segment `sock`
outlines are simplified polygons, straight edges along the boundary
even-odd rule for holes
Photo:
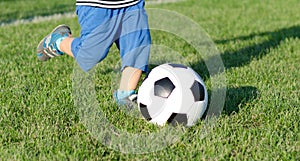
[[[59,38],[56,40],[56,46],[59,51],[62,52],[60,48],[60,45],[62,41],[66,38],[68,37],[66,36]]]

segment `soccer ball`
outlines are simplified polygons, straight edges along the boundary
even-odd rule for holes
[[[204,83],[200,76],[191,68],[181,64],[162,64],[152,69],[139,88],[138,92],[138,96],[137,100],[140,112],[147,121],[160,125],[170,124],[174,125],[181,124],[187,126],[193,126],[203,115],[207,107],[208,97],[207,91]]]

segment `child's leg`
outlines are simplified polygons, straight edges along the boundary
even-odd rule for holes
[[[140,79],[142,72],[142,70],[136,68],[130,67],[125,67],[123,71],[122,70],[121,82],[120,80],[120,85],[119,89],[124,91],[135,90]]]
[[[69,37],[65,38],[61,43],[60,46],[60,50],[68,55],[72,57],[74,57],[74,53],[73,55],[71,48],[71,45],[74,39],[73,37]]]
[[[135,90],[140,79],[142,72],[142,70],[128,66],[123,69],[120,84],[120,86],[118,90],[114,91],[114,98],[116,99],[117,103],[123,105],[132,102],[136,101],[137,95],[135,94]]]
[[[122,29],[118,40],[116,40],[117,47],[119,48],[122,61],[122,70],[123,68],[122,75],[119,90],[124,91],[128,91],[135,90],[140,79],[142,72],[147,70],[150,51],[151,38],[150,35],[147,15],[144,9],[144,5],[141,1],[140,3],[134,6],[126,8],[128,9],[124,14],[124,18],[122,21]]]
[[[144,11],[142,0],[140,3],[134,6],[126,8],[129,10],[124,14],[124,17],[122,23],[122,29],[119,37],[116,41],[117,46],[119,49],[122,62],[122,75],[119,89],[113,94],[115,98],[119,104],[125,104],[129,101],[134,101],[137,95],[135,93],[138,83],[141,77],[142,71],[147,71],[148,66],[148,62],[150,51],[151,40],[148,23],[148,19],[145,10]]]

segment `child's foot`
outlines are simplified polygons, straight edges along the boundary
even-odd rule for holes
[[[133,103],[136,103],[137,99],[137,95],[134,90],[122,91],[124,90],[116,90],[118,91],[114,91],[113,95],[118,105],[129,105]]]
[[[59,49],[59,45],[62,40],[67,37],[71,36],[71,32],[70,28],[66,25],[59,25],[48,35],[41,40],[37,47],[37,55],[39,59],[39,60],[44,61],[54,57],[63,55],[63,51],[62,53]]]
[[[118,108],[122,111],[128,115],[131,116],[138,118],[142,118],[141,114],[138,108],[137,99],[137,95],[134,90],[127,91],[117,90],[118,91],[114,91],[113,95],[115,100],[119,106],[124,107],[126,108]]]

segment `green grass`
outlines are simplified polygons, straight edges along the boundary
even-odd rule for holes
[[[36,16],[45,16],[53,14],[61,13],[70,12],[75,10],[75,1],[65,0],[54,0],[50,2],[46,1],[26,0],[14,1],[16,0],[0,0],[1,12],[0,22],[2,23],[6,23],[14,21],[20,19],[28,19],[33,18]]]
[[[177,160],[300,160],[299,130],[300,80],[300,16],[299,12],[300,4],[297,0],[281,0],[271,1],[247,0],[243,1],[231,0],[226,1],[212,0],[189,0],[184,2],[151,6],[176,11],[194,20],[210,35],[220,51],[224,63],[228,89],[224,110],[214,127],[206,137],[201,138],[201,123],[187,130],[180,140],[162,150],[142,155],[138,154],[124,154],[110,149],[91,135],[80,119],[78,110],[74,103],[72,81],[74,61],[66,56],[53,59],[47,62],[39,62],[35,55],[35,48],[40,39],[50,31],[58,24],[63,23],[70,25],[75,36],[79,35],[80,30],[76,18],[64,18],[57,20],[31,24],[4,26],[0,28],[0,156],[0,160],[60,160],[65,159],[78,160]],[[46,7],[45,2],[33,1],[0,1],[1,23],[22,18],[27,18],[74,10],[74,1],[55,1]],[[112,101],[111,90],[111,84],[114,66],[119,61],[117,49],[113,47],[107,59],[97,66],[97,74],[94,79],[98,102],[108,102]],[[194,49],[182,40],[164,32],[152,31],[153,42],[165,44],[182,53],[191,65],[205,80],[209,85],[210,79],[203,63],[197,59]],[[118,111],[116,106],[104,103],[102,108],[109,119],[116,127],[134,133],[146,133],[156,131],[160,129],[141,120],[126,116],[123,112]]]

